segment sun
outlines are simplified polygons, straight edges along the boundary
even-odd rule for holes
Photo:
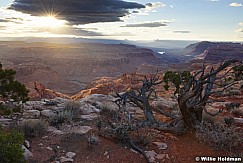
[[[41,24],[44,23],[42,24],[48,27],[59,27],[65,24],[65,21],[56,19],[56,18],[52,16],[49,16],[45,17],[40,17],[40,20]]]
[[[64,20],[60,20],[53,16],[42,16],[40,17],[32,17],[32,18],[28,23],[30,26],[39,27],[56,28],[61,27],[65,25],[66,23],[66,21]]]

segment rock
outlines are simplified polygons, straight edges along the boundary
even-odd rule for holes
[[[12,121],[12,119],[4,118],[0,118],[0,123],[1,125],[8,126]]]
[[[23,114],[24,117],[27,118],[39,118],[40,116],[40,111],[36,110],[27,110],[29,111],[25,111]]]
[[[81,117],[83,120],[87,120],[91,121],[99,117],[95,114],[91,114],[89,115],[81,115]]]
[[[243,108],[237,108],[233,110],[232,111],[233,114],[238,116],[243,117]]]
[[[52,126],[48,126],[48,127],[47,131],[50,132],[51,132],[56,135],[60,135],[64,134],[64,132],[60,130],[59,130],[56,128]]]
[[[104,156],[108,155],[108,151],[105,151],[104,154]]]
[[[25,140],[24,145],[28,148],[30,148],[30,142],[27,140]]]
[[[73,126],[75,127],[70,127],[66,129],[65,130],[66,135],[68,133],[74,133],[81,134],[85,134],[91,130],[93,129],[89,126]]]
[[[234,118],[234,122],[237,123],[243,123],[243,118]]]
[[[53,111],[48,109],[49,110],[45,110],[41,111],[41,114],[40,112],[41,116],[43,116],[49,118],[55,115]]]
[[[63,135],[64,133],[64,132],[60,130],[53,131],[53,134],[56,135]]]
[[[25,159],[30,159],[28,158],[33,157],[33,153],[29,150],[23,145],[21,147],[24,151],[24,155]]]
[[[113,96],[100,94],[92,94],[90,95],[89,95],[82,99],[80,102],[84,101],[89,103],[93,105],[94,106],[99,109],[103,109],[105,106],[106,108],[109,107],[110,109],[114,109],[117,108],[117,105],[114,103],[115,99]]]
[[[51,147],[47,147],[45,148],[52,151],[53,149]]]
[[[79,129],[79,133],[84,134],[85,134],[90,130],[91,130],[93,129],[89,126],[81,126]]]
[[[166,158],[166,154],[158,154],[156,157],[156,159],[162,160]]]
[[[146,154],[149,160],[149,162],[155,162],[155,158],[157,155],[157,153],[153,150],[151,151],[145,151]]]
[[[67,162],[71,162],[75,161],[71,158],[61,157],[60,160],[61,163]]]
[[[156,157],[156,159],[162,160],[166,159],[170,159],[168,154],[158,154]]]
[[[138,152],[131,148],[130,151],[137,154]]]
[[[29,91],[28,96],[31,98],[29,99],[35,100],[39,100],[43,98],[47,98],[47,99],[59,97],[64,98],[70,98],[66,95],[58,92],[56,92],[52,90],[46,89],[44,85],[36,81],[32,82],[31,82],[27,84],[27,87]]]
[[[162,108],[166,108],[164,107],[168,108],[173,109],[178,107],[178,103],[174,100],[170,99],[172,98],[167,98],[159,97],[159,98],[152,102],[151,105],[152,107],[156,107],[160,106]]]
[[[95,112],[98,113],[101,111],[99,110],[94,106],[92,106],[92,105],[87,103],[83,101],[81,101],[80,103],[81,107],[80,105],[81,113],[82,114],[86,114],[84,115],[90,114]]]
[[[28,101],[25,103],[24,103],[23,107],[24,105],[24,110],[43,110],[44,106],[43,108],[44,104],[44,102],[42,101]]]
[[[72,152],[67,152],[66,155],[67,158],[71,158],[71,159],[75,157],[76,155],[76,153]]]
[[[214,114],[220,111],[220,109],[215,108],[211,106],[209,106],[205,109],[207,109],[207,111],[213,114]]]
[[[52,132],[58,130],[57,128],[52,126],[48,126],[48,127],[47,131],[50,132]]]
[[[67,102],[68,100],[69,99],[65,99],[63,98],[58,97],[53,99],[52,100],[52,101],[58,104],[62,104]]]
[[[164,150],[168,148],[168,145],[166,143],[158,142],[153,142],[153,144],[157,145],[158,148],[162,150]]]

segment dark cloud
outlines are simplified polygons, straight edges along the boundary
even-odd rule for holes
[[[152,28],[156,27],[167,26],[167,23],[163,22],[147,22],[149,23],[145,23],[133,24],[128,24],[124,26],[120,26],[123,27],[147,27]]]
[[[9,23],[22,24],[21,20],[22,21],[24,20],[20,18],[10,17],[11,18],[0,19],[0,23]]]
[[[4,23],[9,22],[11,21],[4,19],[0,19],[0,23]]]
[[[172,31],[175,33],[191,33],[191,31],[181,30],[179,31]]]
[[[42,16],[48,14],[57,14],[57,18],[61,19],[66,20],[71,24],[84,24],[102,22],[111,22],[120,21],[120,18],[129,14],[129,9],[138,9],[145,8],[145,6],[141,4],[133,2],[128,2],[120,0],[14,0],[14,2],[10,5],[9,9],[18,11],[29,14],[33,16]]]
[[[147,3],[146,6],[151,7],[153,7],[153,4],[151,3]]]

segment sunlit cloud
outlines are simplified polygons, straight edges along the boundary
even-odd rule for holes
[[[241,33],[242,31],[243,33],[243,29],[238,29],[237,32]]]
[[[241,3],[230,3],[229,6],[234,7],[239,7],[243,6]]]

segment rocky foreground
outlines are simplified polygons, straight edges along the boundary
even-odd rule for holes
[[[116,98],[110,95],[96,94],[92,94],[80,99],[76,101],[78,107],[78,111],[75,116],[79,119],[77,122],[71,121],[57,125],[48,124],[47,130],[41,137],[41,139],[37,138],[31,138],[25,141],[25,143],[22,147],[25,151],[25,157],[29,160],[42,160],[40,162],[48,161],[69,162],[92,162],[93,157],[97,157],[99,159],[109,161],[117,161],[116,158],[120,155],[114,151],[117,147],[112,143],[102,137],[97,137],[97,121],[101,116],[103,114],[109,114],[109,111],[113,111],[117,110],[117,106],[114,102]],[[65,111],[72,100],[58,97],[50,100],[44,99],[37,101],[29,101],[24,104],[21,113],[15,113],[10,116],[0,116],[0,125],[7,127],[13,127],[25,123],[33,123],[39,120],[43,120],[50,122],[55,116],[59,115]],[[177,137],[170,134],[169,135],[158,131],[153,131],[153,133],[158,133],[158,135],[153,137],[152,144],[145,149],[145,153],[146,153],[151,162],[166,161],[171,161],[171,162],[180,160],[176,154],[173,154],[174,143],[176,142],[180,144]],[[223,116],[219,116],[218,121],[224,121],[223,117],[227,115],[233,117],[236,124],[242,124],[243,122],[242,91],[239,95],[234,95],[234,102],[238,102],[240,104],[237,110],[237,115],[233,114],[235,112],[230,112],[224,107],[232,102],[229,96],[224,97],[224,102],[216,102],[209,106],[208,110],[213,113],[220,109],[224,108]],[[170,98],[160,97],[150,103],[154,107],[158,106],[171,112],[179,113],[177,103],[174,99]],[[123,151],[125,155],[131,157],[133,161],[131,162],[145,161],[138,152],[127,146],[120,146],[118,149]],[[99,148],[99,143],[103,144],[104,148],[100,149],[100,153],[94,154],[93,149],[89,150],[89,139],[92,137],[97,140],[98,144],[93,146],[94,149]],[[129,105],[128,108],[134,117],[140,118],[144,117],[141,109],[133,105]],[[163,121],[170,120],[163,116],[158,118]],[[78,143],[81,142],[83,147],[77,147],[74,143]],[[87,158],[83,156],[82,152],[87,154]],[[119,160],[127,161],[124,157]],[[89,156],[91,152],[96,156]],[[112,144],[109,148],[106,144]],[[66,146],[65,142],[70,145]],[[187,161],[192,162],[192,160],[188,160]]]

